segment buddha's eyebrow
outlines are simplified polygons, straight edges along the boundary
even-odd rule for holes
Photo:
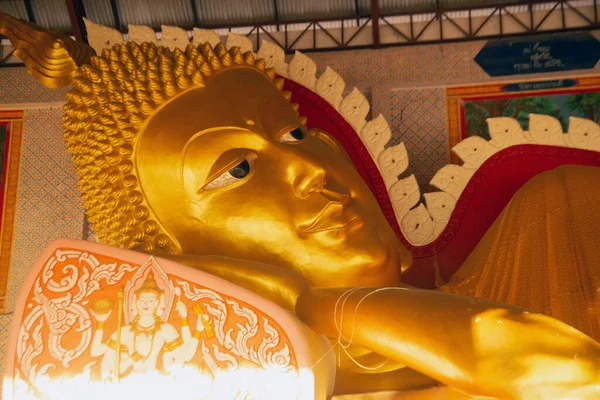
[[[181,151],[179,161],[179,174],[180,182],[184,182],[184,173],[186,157],[187,153],[189,149],[196,139],[204,135],[209,133],[216,132],[229,129],[230,130],[234,130],[232,129],[243,131],[249,131],[248,129],[236,126],[218,126],[214,127],[200,131],[191,136]]]

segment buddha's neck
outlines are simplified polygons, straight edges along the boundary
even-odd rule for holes
[[[154,316],[141,316],[137,322],[138,326],[140,326],[144,328],[147,328],[152,326],[155,324],[155,320]]]

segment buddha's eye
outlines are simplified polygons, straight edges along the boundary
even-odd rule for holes
[[[305,135],[304,131],[299,127],[298,127],[288,132],[287,132],[280,136],[279,141],[283,143],[284,142],[296,142],[301,140],[304,139]]]
[[[256,158],[256,155],[250,154],[245,157],[245,159],[227,171],[218,176],[213,179],[201,189],[208,190],[220,188],[236,183],[245,178],[250,172]]]

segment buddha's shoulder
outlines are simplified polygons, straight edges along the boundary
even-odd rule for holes
[[[177,333],[177,331],[175,327],[169,323],[167,322],[161,322],[160,325],[159,331],[166,334],[171,333]]]

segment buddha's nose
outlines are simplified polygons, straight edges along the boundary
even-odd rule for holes
[[[302,199],[308,197],[310,194],[323,191],[327,181],[325,168],[316,162],[305,160],[301,164],[293,182],[293,189],[296,196]]]

